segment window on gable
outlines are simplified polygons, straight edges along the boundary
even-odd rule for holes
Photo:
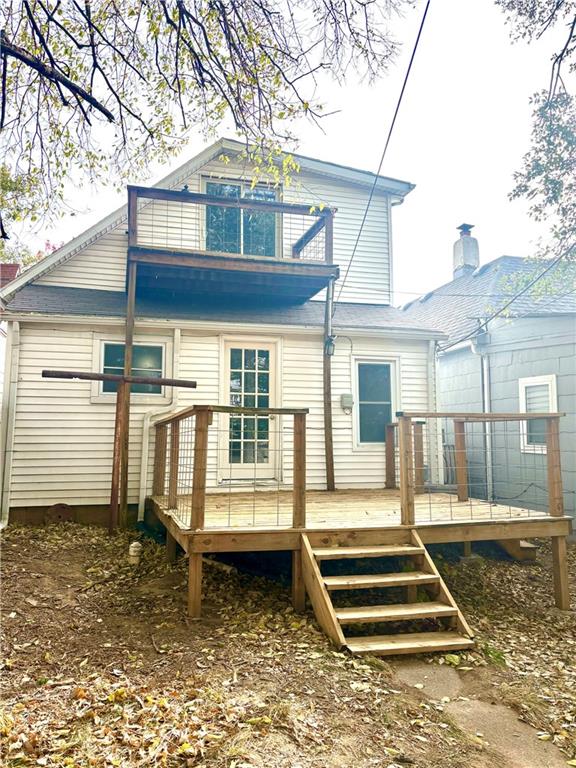
[[[133,348],[132,375],[154,378],[162,378],[163,370],[164,349],[162,345],[148,345],[136,344]],[[104,342],[103,349],[103,373],[122,374],[124,370],[125,345],[121,343]],[[131,384],[131,391],[135,394],[162,394],[162,385],[152,384]],[[115,393],[117,389],[117,382],[103,381],[102,386],[102,393]]]
[[[527,413],[542,413],[557,411],[556,394],[556,379],[554,375],[524,378],[519,380],[520,411]],[[547,419],[532,419],[525,422],[521,431],[521,449],[525,452],[546,453],[546,435]]]
[[[207,205],[206,210],[206,250],[219,252],[272,257],[276,256],[276,213],[228,207]],[[216,182],[208,181],[206,185],[206,194],[234,200],[245,198],[266,201],[276,201],[276,196],[274,190],[258,186],[252,189],[240,182]]]
[[[358,432],[360,444],[385,442],[386,427],[392,420],[392,364],[382,362],[361,362],[357,364],[358,386]]]

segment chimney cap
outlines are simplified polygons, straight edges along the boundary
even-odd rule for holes
[[[461,236],[470,235],[471,231],[474,227],[474,225],[473,224],[469,224],[463,223],[456,228],[461,232]]]

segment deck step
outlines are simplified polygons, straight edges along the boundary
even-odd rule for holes
[[[346,646],[352,653],[376,655],[388,655],[435,652],[436,651],[463,650],[474,646],[474,642],[469,638],[456,632],[429,632],[385,635],[351,638],[346,638]]]
[[[344,546],[340,547],[314,549],[313,552],[317,560],[333,560],[355,558],[372,558],[383,557],[416,556],[424,554],[424,547],[398,544],[400,545],[387,545],[375,546],[353,547]]]
[[[435,574],[417,571],[402,573],[376,574],[324,576],[323,580],[327,590],[355,589],[384,587],[415,586],[426,584],[439,583],[439,576]]]
[[[343,624],[396,621],[406,621],[418,619],[450,617],[457,615],[457,609],[445,603],[431,601],[429,602],[383,605],[340,608],[335,610],[336,618]]]

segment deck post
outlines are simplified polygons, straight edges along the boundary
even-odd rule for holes
[[[201,614],[202,580],[202,553],[189,552],[188,577],[188,616],[191,618],[199,618]]]
[[[468,479],[466,449],[465,422],[461,420],[454,419],[455,448],[455,463],[458,501],[463,502],[468,500]]]
[[[173,421],[170,426],[170,451],[169,470],[168,493],[168,505],[169,509],[177,509],[177,503],[178,473],[179,468],[180,426],[180,421]]]
[[[208,441],[208,434],[209,426],[212,422],[212,412],[209,406],[196,406],[195,411],[195,427],[193,473],[193,480],[190,527],[195,530],[204,529],[206,486]]]
[[[400,472],[401,525],[414,525],[415,521],[414,494],[414,485],[412,431],[412,425],[411,418],[398,413],[398,428]]]
[[[128,524],[128,483],[129,461],[129,433],[130,415],[131,385],[129,381],[125,383],[123,400],[121,406],[124,412],[122,420],[121,449],[120,495],[119,510],[119,517],[120,527],[126,528]],[[124,354],[124,376],[130,376],[132,372],[133,342],[134,338],[136,288],[137,272],[137,264],[128,262],[127,269],[127,297]],[[129,206],[132,196],[129,192]],[[135,209],[135,202],[131,210]]]
[[[388,489],[396,489],[396,468],[395,445],[395,427],[391,424],[386,425],[385,450],[385,470],[386,474],[385,487]]]
[[[167,452],[167,428],[165,424],[155,427],[155,445],[154,456],[153,479],[153,484],[152,489],[153,495],[164,495],[165,491],[166,460]]]
[[[167,529],[166,534],[166,561],[169,563],[175,563],[177,556],[177,541]]]
[[[548,499],[549,515],[556,517],[562,517],[564,513],[562,478],[561,474],[560,431],[560,417],[552,417],[547,419],[546,444],[547,458]],[[566,537],[552,537],[552,552],[555,606],[562,610],[570,610],[569,578],[568,574]]]
[[[424,493],[424,451],[423,428],[423,422],[415,422],[413,427],[414,431],[414,458],[415,468],[414,472],[415,476],[415,493],[420,494]]]
[[[294,438],[293,497],[293,528],[306,528],[306,413],[296,413],[294,417]],[[302,612],[305,607],[305,588],[303,576],[301,548],[292,551],[292,602],[295,611]]]
[[[118,526],[119,510],[119,501],[121,478],[121,460],[123,433],[124,427],[123,420],[125,416],[125,412],[123,406],[126,385],[124,381],[119,381],[117,387],[113,452],[112,473],[110,499],[109,532],[111,535]]]

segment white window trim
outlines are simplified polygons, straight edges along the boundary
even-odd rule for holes
[[[203,194],[207,194],[207,183],[238,184],[243,192],[245,188],[250,189],[252,183],[234,176],[228,177],[221,175],[216,176],[202,176],[201,181],[201,189]],[[275,258],[280,259],[284,257],[283,231],[283,217],[277,215],[275,220],[276,222],[275,245],[276,254],[275,257],[257,257],[260,258]],[[202,246],[206,252],[207,246],[206,240],[207,234],[206,220],[207,216],[207,205],[204,205],[201,219],[200,235]],[[282,201],[282,196],[281,189],[272,187],[264,183],[259,183],[255,187],[270,189],[274,192],[276,202]],[[235,255],[222,252],[224,256],[233,256]],[[241,238],[241,249],[242,247],[242,236]],[[240,255],[245,256],[241,251]]]
[[[359,418],[360,414],[359,401],[359,364],[365,363],[372,364],[387,364],[391,366],[391,412],[393,421],[396,412],[402,410],[401,399],[400,372],[401,362],[400,357],[390,356],[355,356],[351,357],[352,367],[352,377],[354,402],[353,411],[353,450],[360,452],[384,451],[386,442],[360,442],[360,427]]]
[[[134,346],[155,346],[162,347],[163,369],[162,374],[164,378],[171,378],[173,366],[173,340],[164,336],[146,335],[134,337]],[[117,344],[125,344],[124,335],[111,333],[94,333],[92,355],[93,365],[92,369],[99,372],[103,372],[104,354],[104,347],[106,343]],[[135,404],[152,405],[170,404],[172,400],[172,388],[162,386],[160,394],[140,393],[131,393],[131,399]],[[116,393],[103,392],[102,382],[92,380],[90,402],[95,403],[116,403]]]
[[[555,374],[544,375],[531,377],[526,377],[518,379],[519,391],[519,400],[520,412],[526,413],[526,390],[527,386],[547,385],[549,397],[549,412],[557,412],[557,387]],[[522,421],[520,428],[520,450],[525,453],[546,454],[548,449],[545,444],[541,445],[528,443],[528,426],[526,421]]]

